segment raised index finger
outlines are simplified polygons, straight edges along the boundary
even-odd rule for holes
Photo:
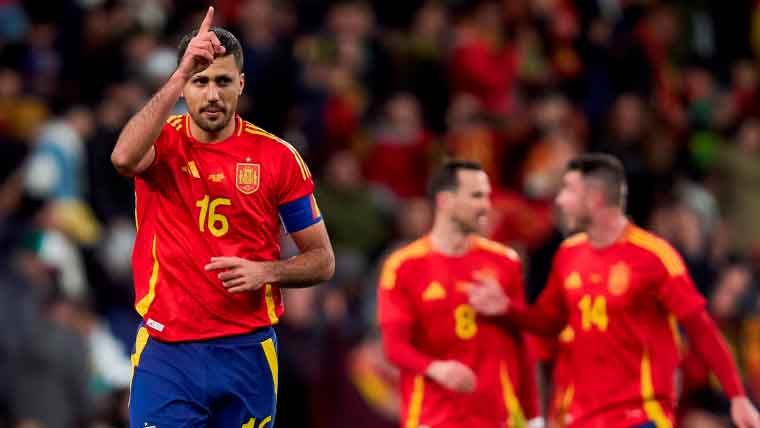
[[[198,34],[202,34],[209,31],[209,28],[210,30],[214,15],[214,7],[210,6],[208,9],[207,13],[202,22],[199,28]]]

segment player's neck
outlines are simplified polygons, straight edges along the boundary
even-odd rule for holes
[[[605,248],[615,243],[623,234],[629,223],[628,219],[621,213],[619,209],[611,209],[605,209],[598,213],[587,230],[587,234],[590,245],[595,248]]]
[[[468,252],[470,243],[469,238],[469,234],[463,231],[456,225],[452,222],[441,218],[437,218],[430,233],[431,243],[434,251],[450,256],[458,256]]]
[[[224,128],[216,132],[210,132],[205,130],[199,126],[197,124],[191,117],[189,121],[190,125],[190,131],[193,138],[198,141],[204,143],[212,143],[222,141],[228,138],[234,133],[236,126],[236,118],[233,116]]]

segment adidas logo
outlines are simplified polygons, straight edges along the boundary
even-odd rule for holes
[[[428,286],[423,293],[422,296],[423,301],[427,301],[444,299],[447,295],[445,290],[441,284],[437,281],[432,281]]]

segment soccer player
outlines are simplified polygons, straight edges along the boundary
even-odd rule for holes
[[[401,370],[403,428],[492,427],[526,427],[526,417],[532,418],[538,414],[534,365],[527,353],[521,333],[503,324],[477,315],[468,302],[468,290],[484,280],[493,282],[515,301],[523,300],[523,284],[520,260],[514,250],[479,236],[488,221],[491,189],[487,175],[477,163],[451,160],[431,181],[430,193],[435,203],[434,225],[428,235],[394,252],[386,259],[379,282],[379,321],[386,357]]]
[[[602,154],[585,154],[571,161],[563,178],[563,183],[556,200],[566,228],[581,232],[568,238],[556,253],[547,286],[533,307],[528,307],[502,292],[496,283],[471,290],[470,303],[479,313],[493,317],[503,316],[531,332],[553,337],[569,324],[574,333],[569,365],[572,369],[571,427],[595,428],[672,427],[675,402],[674,374],[679,362],[679,324],[685,330],[692,346],[710,366],[731,401],[732,420],[739,428],[760,428],[759,415],[746,396],[729,351],[705,308],[705,300],[696,290],[680,256],[666,241],[630,223],[625,214],[626,181],[623,167],[615,157]]]
[[[314,198],[312,176],[300,155],[288,143],[242,119],[235,111],[244,85],[242,49],[237,39],[227,30],[211,27],[214,11],[210,7],[199,29],[181,40],[179,66],[169,80],[125,126],[112,153],[112,162],[121,173],[135,177],[137,234],[133,256],[136,308],[144,321],[138,332],[132,361],[134,366],[130,403],[131,428],[229,427],[262,428],[274,426],[278,376],[277,341],[272,327],[283,312],[279,288],[308,286],[330,279],[335,268],[331,245]],[[281,222],[299,247],[301,254],[281,262],[279,242]],[[180,96],[187,102],[188,114],[168,117]]]

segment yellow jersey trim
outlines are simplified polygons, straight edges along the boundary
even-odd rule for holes
[[[579,245],[588,242],[588,237],[586,233],[578,233],[569,237],[562,242],[561,247],[570,247]]]
[[[684,274],[686,270],[685,266],[680,256],[667,241],[637,227],[631,227],[626,236],[626,240],[632,244],[653,253],[663,264],[670,276],[678,276]]]
[[[260,343],[264,352],[272,377],[275,395],[276,397],[278,390],[278,378],[279,380],[278,371],[278,364],[277,355],[273,340],[269,338]]]
[[[673,428],[673,425],[666,415],[661,405],[656,399],[654,395],[654,390],[651,369],[651,364],[648,352],[646,350],[642,356],[641,365],[641,391],[643,407],[646,414],[654,423],[657,428]]]
[[[422,404],[424,396],[424,377],[421,375],[416,375],[413,381],[413,387],[406,421],[405,428],[419,428],[419,421],[422,408]]]
[[[253,135],[262,136],[284,145],[293,155],[298,165],[303,179],[305,180],[311,177],[311,172],[303,159],[296,149],[289,143],[279,137],[256,126],[249,122],[245,121],[244,124],[244,131],[249,134]]]
[[[157,240],[155,234],[152,241],[152,251],[153,263],[152,272],[149,281],[148,293],[137,302],[136,307],[137,312],[143,317],[146,315],[156,295],[156,286],[159,276],[160,264],[157,255]]]
[[[272,284],[265,284],[265,300],[266,304],[267,312],[269,319],[272,324],[277,324],[279,320],[276,311],[276,305],[273,296]]]
[[[473,241],[476,247],[481,249],[501,255],[505,256],[511,260],[519,263],[519,256],[517,252],[513,249],[507,246],[495,241],[490,240],[486,238],[479,236],[473,237]]]
[[[513,428],[524,428],[526,425],[526,420],[509,375],[507,365],[504,361],[500,361],[499,376],[502,388],[504,402],[508,415],[508,427]]]
[[[382,289],[390,290],[395,287],[397,276],[397,272],[401,265],[408,260],[425,256],[429,253],[430,247],[427,238],[422,238],[394,252],[386,259],[381,272],[380,281],[380,285]]]

